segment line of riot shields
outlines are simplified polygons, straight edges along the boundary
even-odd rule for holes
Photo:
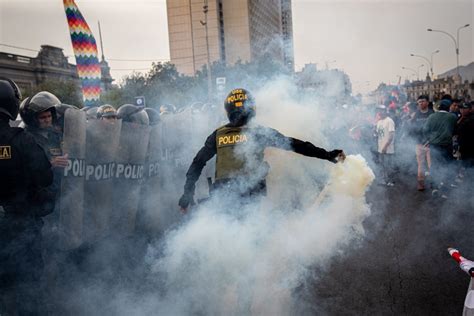
[[[182,193],[187,169],[196,153],[203,144],[206,138],[219,124],[222,119],[216,111],[188,108],[180,112],[161,115],[157,123],[148,126],[118,120],[112,123],[104,120],[87,118],[85,112],[77,109],[69,109],[65,112],[62,144],[63,152],[68,154],[68,164],[62,175],[59,208],[59,247],[65,250],[77,248],[84,243],[93,243],[104,237],[112,235],[127,236],[142,232],[162,232],[176,222],[179,217],[177,202]],[[196,194],[198,198],[208,196],[208,185],[205,179],[213,175],[213,163],[202,172],[204,176],[197,185]]]

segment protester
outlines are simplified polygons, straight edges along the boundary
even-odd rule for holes
[[[456,133],[459,146],[460,159],[461,158],[463,167],[466,168],[466,171],[469,177],[473,177],[474,161],[474,113],[470,111],[471,107],[470,103],[464,103],[461,107],[462,118],[458,121],[455,132]]]
[[[424,144],[430,147],[431,161],[431,173],[434,185],[432,193],[435,196],[439,195],[444,198],[447,198],[447,186],[449,181],[454,178],[453,175],[453,168],[452,163],[453,159],[452,154],[452,139],[455,126],[457,121],[456,117],[448,112],[452,101],[444,99],[439,102],[438,111],[429,116],[423,128],[424,140],[425,138]]]
[[[451,105],[449,109],[449,112],[453,114],[459,119],[461,116],[460,109],[459,111],[459,106],[462,102],[462,100],[458,99],[453,99]]]
[[[417,177],[417,189],[421,191],[425,190],[425,176],[429,176],[430,172],[431,164],[430,148],[424,144],[423,127],[429,116],[435,112],[429,108],[429,97],[425,95],[420,95],[417,100],[418,108],[416,112],[412,116],[410,120],[410,135],[416,142]]]
[[[395,134],[395,124],[393,120],[388,115],[387,108],[383,105],[379,105],[377,108],[377,112],[380,119],[376,122],[376,131],[378,143],[378,147],[379,159],[381,166],[381,172],[383,184],[389,186],[393,186],[394,184],[393,174],[394,170],[394,162],[393,162],[395,150],[394,146]]]

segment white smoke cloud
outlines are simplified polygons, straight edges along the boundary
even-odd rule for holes
[[[260,208],[256,205],[249,205],[247,210],[238,210],[244,215],[237,215],[235,211],[230,213],[219,208],[220,201],[208,204],[196,210],[189,220],[180,227],[167,235],[162,256],[151,260],[152,270],[155,276],[164,278],[165,294],[160,300],[160,307],[175,314],[237,314],[290,315],[292,310],[292,292],[304,279],[308,268],[325,263],[338,250],[336,249],[363,235],[362,222],[370,213],[364,199],[365,190],[375,177],[361,156],[349,156],[344,164],[333,165],[329,185],[322,193],[324,197],[303,210],[284,210]]]
[[[362,222],[371,213],[365,201],[365,191],[375,177],[362,156],[349,156],[343,164],[336,164],[275,149],[266,150],[265,156],[271,167],[268,179],[268,197],[259,204],[242,205],[223,196],[214,199],[193,210],[187,219],[177,228],[167,234],[162,244],[150,247],[147,258],[152,272],[151,277],[159,280],[163,292],[155,294],[155,306],[159,311],[178,315],[197,314],[217,314],[236,315],[240,314],[289,315],[294,310],[293,293],[296,287],[304,281],[310,268],[325,265],[334,253],[338,253],[338,249],[363,236]],[[324,129],[328,127],[327,117],[314,100],[301,98],[296,100],[297,89],[282,78],[256,92],[257,108],[257,123],[273,127],[286,135],[313,142],[316,146],[325,147],[327,142],[323,135]]]
[[[297,311],[295,290],[307,280],[314,282],[314,268],[324,268],[340,250],[363,236],[362,222],[371,214],[365,199],[365,191],[375,177],[362,156],[350,155],[342,165],[302,156],[289,151],[270,148],[265,151],[265,160],[271,166],[267,178],[268,195],[258,204],[244,204],[225,195],[211,199],[192,210],[188,215],[180,217],[176,205],[184,183],[184,173],[198,149],[196,137],[201,138],[200,145],[218,124],[215,119],[197,118],[183,111],[168,121],[166,141],[176,146],[178,155],[171,155],[176,161],[168,161],[169,172],[161,175],[165,184],[161,193],[147,197],[156,207],[156,212],[146,217],[147,229],[158,231],[159,240],[150,243],[145,254],[131,240],[111,239],[88,255],[89,263],[82,263],[83,271],[75,271],[70,284],[78,284],[66,295],[68,309],[78,314],[98,314],[135,315],[161,314],[168,315],[212,314],[239,315],[243,314],[288,315]],[[257,102],[257,116],[254,123],[274,128],[286,135],[310,142],[331,151],[335,146],[326,138],[334,122],[344,117],[327,111],[326,100],[303,94],[288,79],[280,78],[253,92]],[[206,179],[214,163],[211,159],[200,178],[195,199],[202,198],[205,193]],[[96,271],[98,265],[104,271]]]

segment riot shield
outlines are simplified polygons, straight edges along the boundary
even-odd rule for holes
[[[96,241],[108,233],[113,207],[113,200],[115,163],[119,142],[122,120],[111,121],[103,120],[88,120],[87,123],[85,185],[84,232],[84,240],[91,243]]]
[[[192,122],[191,111],[184,111],[179,113],[169,114],[161,116],[162,130],[161,134],[162,144],[160,172],[160,189],[162,198],[160,208],[160,226],[165,229],[179,220],[180,216],[178,208],[178,201],[183,191],[186,172],[195,154],[192,144],[193,133],[191,124]]]
[[[151,127],[145,167],[145,176],[141,192],[141,196],[137,218],[137,224],[140,228],[152,233],[155,233],[162,230],[161,223],[161,218],[163,217],[160,213],[162,209],[161,207],[162,201],[162,192],[160,185],[161,174],[160,174],[162,142],[161,141],[161,123],[158,124]]]
[[[79,110],[69,109],[65,112],[64,119],[63,146],[63,153],[68,154],[68,165],[65,169],[61,183],[59,214],[59,247],[64,250],[68,250],[78,247],[82,242],[83,212],[84,188],[85,156],[86,132],[86,120],[85,113]]]
[[[194,131],[192,139],[192,154],[195,155],[204,144],[207,138],[213,131],[219,127],[218,123],[219,119],[219,112],[205,106],[198,111],[193,111],[191,119],[192,129]],[[204,168],[196,184],[195,197],[196,202],[198,202],[209,197],[210,191],[209,183],[214,181],[215,173],[215,158],[214,158],[208,162]]]
[[[119,148],[116,157],[115,175],[114,184],[114,205],[112,215],[113,232],[123,235],[130,235],[134,232],[136,220],[136,216],[139,204],[141,186],[143,182],[145,174],[145,162],[149,139],[149,135],[150,127],[133,123],[123,122],[120,135]]]

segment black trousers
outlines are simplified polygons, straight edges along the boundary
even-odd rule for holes
[[[41,280],[43,268],[41,237],[41,233],[42,221],[33,217],[21,216],[7,216],[0,219],[0,314],[5,315],[36,315],[41,314],[41,310],[43,305],[41,299],[42,295]]]

